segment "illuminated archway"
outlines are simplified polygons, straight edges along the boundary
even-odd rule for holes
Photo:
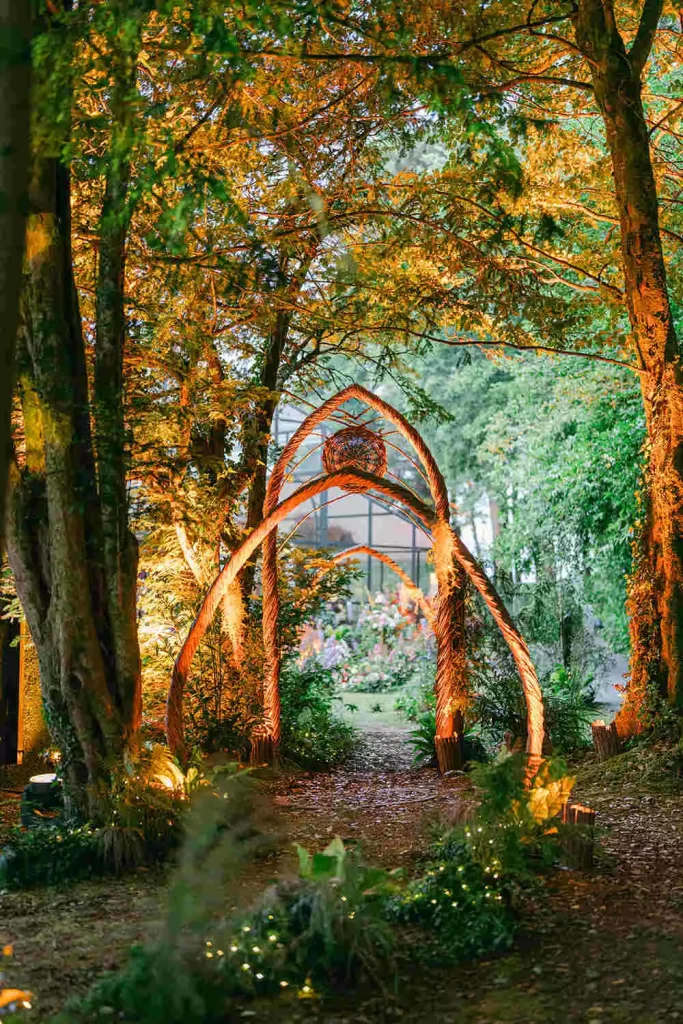
[[[463,714],[468,701],[461,638],[458,634],[458,613],[462,603],[460,572],[464,571],[480,593],[506,639],[520,675],[527,706],[527,752],[534,761],[540,760],[544,733],[543,697],[527,646],[486,573],[450,525],[449,501],[445,481],[432,455],[419,434],[398,411],[360,385],[351,385],[321,405],[303,421],[282,451],[269,478],[261,523],[242,543],[213,582],[176,660],[168,693],[166,723],[169,746],[176,753],[184,752],[183,699],[185,684],[195,652],[231,584],[253,553],[263,543],[263,633],[265,653],[264,710],[264,735],[260,740],[260,750],[276,750],[280,737],[280,708],[279,681],[281,660],[278,637],[279,604],[277,558],[277,525],[304,502],[333,487],[349,491],[373,490],[403,505],[415,516],[432,540],[438,588],[433,623],[437,646],[436,697],[436,753],[442,772],[461,765]],[[289,465],[303,443],[317,427],[350,399],[357,399],[387,419],[412,446],[422,466],[432,501],[432,507],[403,485],[359,468],[354,460],[299,487],[285,499],[280,498]]]

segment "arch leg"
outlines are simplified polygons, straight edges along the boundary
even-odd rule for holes
[[[434,550],[438,585],[437,606],[433,627],[437,642],[436,703],[436,726],[435,749],[440,772],[444,774],[449,771],[462,769],[464,762],[464,715],[468,701],[468,690],[466,674],[465,621],[465,578],[454,562],[450,527],[445,523],[434,528]]]

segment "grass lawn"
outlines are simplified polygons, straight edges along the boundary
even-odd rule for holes
[[[395,703],[404,690],[399,689],[384,693],[343,692],[339,698],[339,705],[344,708],[342,712],[346,720],[362,731],[374,731],[388,728],[408,730],[410,726],[399,712],[395,711]]]

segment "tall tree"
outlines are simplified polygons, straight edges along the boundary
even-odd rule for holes
[[[14,360],[20,301],[21,273],[25,240],[25,225],[28,206],[30,98],[30,63],[31,13],[29,4],[20,0],[1,0],[0,5],[0,325],[0,476],[0,535],[4,535],[4,516],[8,469],[11,455],[10,432],[10,416],[14,378]]]
[[[633,585],[631,707],[638,705],[650,684],[683,712],[683,448],[680,355],[674,315],[680,289],[680,126],[682,109],[675,90],[683,37],[677,11],[663,0],[587,0],[507,2],[377,6],[370,12],[329,11],[330,35],[318,45],[282,46],[283,59],[352,61],[375,69],[379,82],[413,81],[415,93],[442,112],[455,108],[456,116],[439,119],[447,151],[443,172],[421,182],[423,196],[431,190],[431,207],[415,210],[417,182],[389,182],[382,202],[373,204],[376,217],[403,223],[414,254],[421,229],[428,267],[397,257],[377,290],[388,302],[408,284],[421,304],[403,326],[407,333],[459,345],[531,347],[629,364],[640,380],[647,427],[647,493],[640,562]],[[636,726],[624,715],[624,730]]]
[[[127,122],[137,94],[134,72],[147,5],[121,2],[94,19],[90,31],[108,42],[112,59],[103,75],[109,88],[107,161],[97,232],[100,253],[93,390],[89,383],[88,354],[74,278],[71,215],[71,169],[65,155],[71,136],[74,63],[91,56],[81,36],[90,12],[82,9],[49,15],[37,45],[42,61],[35,87],[52,95],[61,88],[58,110],[39,108],[32,144],[32,166],[22,323],[18,358],[22,426],[12,470],[8,527],[8,550],[17,588],[37,650],[44,703],[50,729],[63,754],[67,792],[73,812],[97,815],[108,774],[135,741],[141,717],[140,665],[135,612],[137,545],[127,523],[126,470],[123,434],[123,260],[126,232],[126,191],[131,141]]]
[[[366,72],[340,64],[324,70],[266,62],[213,102],[213,116],[200,127],[183,151],[183,171],[163,184],[163,196],[154,197],[131,240],[136,260],[147,268],[130,294],[140,321],[139,342],[131,363],[139,456],[135,466],[144,484],[141,494],[156,504],[160,522],[173,523],[193,574],[205,589],[214,571],[218,548],[232,550],[243,528],[251,529],[261,520],[273,415],[282,393],[318,385],[331,370],[325,361],[339,353],[372,363],[376,352],[361,339],[354,311],[363,318],[344,236],[344,225],[355,221],[360,200],[375,179],[390,141],[416,130],[418,120],[405,96],[387,104]],[[339,331],[339,318],[354,324],[354,331]],[[252,572],[247,572],[244,590],[250,593]],[[159,367],[150,382],[149,362]],[[177,217],[159,215],[175,209]]]

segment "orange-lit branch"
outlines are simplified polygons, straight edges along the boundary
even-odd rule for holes
[[[420,588],[416,586],[408,574],[387,554],[369,546],[363,545],[357,545],[335,554],[330,561],[335,564],[365,554],[383,563],[397,575],[401,581],[409,590],[412,598],[421,610],[429,625],[433,627],[433,612]],[[328,570],[323,567],[313,579],[312,584],[314,587]]]

